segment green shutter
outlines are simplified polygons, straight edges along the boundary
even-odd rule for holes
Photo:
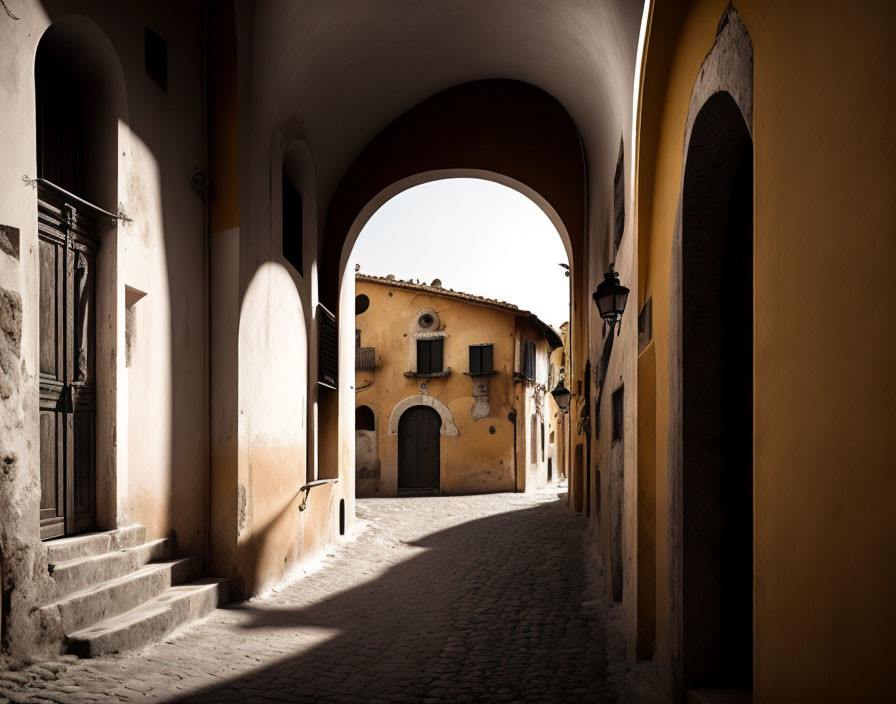
[[[430,351],[427,340],[417,340],[417,373],[429,373],[430,361]]]
[[[443,339],[431,340],[431,372],[434,373],[443,371]]]
[[[493,372],[493,344],[479,344],[469,346],[469,372],[471,375],[482,374],[489,374]]]
[[[522,375],[529,379],[535,380],[535,345],[533,341],[523,339],[521,343],[521,350],[520,371]]]
[[[490,373],[494,371],[493,362],[493,344],[489,344],[482,347],[481,360],[481,373]]]
[[[432,340],[417,340],[417,373],[423,374],[436,373],[443,371],[443,339],[434,339]]]

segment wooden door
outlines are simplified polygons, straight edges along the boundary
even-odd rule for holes
[[[414,489],[431,488],[438,489],[440,485],[440,472],[439,449],[441,418],[436,411],[426,406],[412,406],[402,415],[399,421],[398,437],[399,442],[398,455],[399,470],[398,475],[398,489]]]
[[[43,539],[84,532],[95,528],[96,407],[95,322],[96,229],[93,214],[64,203],[58,194],[42,189],[39,194],[40,330],[40,379],[39,386],[41,477],[40,526]]]

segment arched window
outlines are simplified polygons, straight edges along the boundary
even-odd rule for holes
[[[375,417],[371,408],[365,405],[356,407],[355,426],[355,430],[375,431]]]

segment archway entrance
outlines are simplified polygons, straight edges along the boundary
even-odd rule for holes
[[[522,251],[528,263],[537,261],[551,269],[543,273],[568,297],[584,300],[586,275],[581,254],[586,233],[584,198],[587,188],[581,140],[574,123],[559,102],[540,89],[517,81],[488,80],[455,86],[427,98],[388,124],[362,151],[341,179],[328,208],[320,271],[320,298],[338,312],[340,375],[343,380],[355,377],[354,388],[341,384],[338,406],[369,404],[380,416],[404,396],[421,394],[442,400],[457,412],[456,441],[445,446],[440,490],[447,494],[523,490],[546,483],[546,457],[529,452],[529,422],[518,426],[515,440],[509,407],[527,405],[520,418],[530,418],[537,403],[543,403],[548,367],[546,360],[523,374],[523,339],[541,344],[534,356],[545,356],[557,333],[528,320],[528,311],[538,311],[545,297],[531,304],[525,296],[538,288],[522,267],[510,263],[510,256]],[[447,220],[481,211],[477,208],[455,208],[432,227],[416,228],[413,239],[394,249],[379,243],[378,253],[392,250],[420,259],[406,266],[398,261],[378,262],[354,249],[363,229],[372,234],[371,220],[384,217],[387,202],[424,197],[427,192],[458,190],[478,180],[480,189],[501,187],[530,202],[558,235],[562,250],[539,258],[518,227],[500,238],[509,218],[471,242],[462,242],[471,228],[461,223],[446,229]],[[395,431],[380,435],[381,480],[387,496],[399,490],[398,469],[397,418]],[[581,347],[586,306],[578,306],[575,315],[566,302],[563,315],[546,315],[555,326],[569,319],[570,352],[565,370],[567,385],[578,376],[573,346]],[[391,290],[375,302],[369,286],[394,286],[405,291],[412,280],[421,296],[451,298],[452,310],[430,318],[425,315],[442,309],[433,297],[415,306],[401,293]],[[493,289],[499,278],[529,282],[523,294]],[[382,232],[390,241],[413,230],[397,222]],[[340,438],[356,438],[349,416],[340,414]],[[463,305],[485,314],[490,307],[488,325],[460,312]],[[388,332],[371,319],[388,315],[395,321]],[[507,314],[521,319],[504,331],[498,318]],[[370,308],[356,308],[355,295],[370,295]],[[321,451],[338,460],[340,453],[321,442]],[[470,446],[478,448],[472,462],[461,456]],[[438,235],[425,247],[420,233]],[[439,140],[420,140],[420,134],[439,134]],[[442,204],[417,210],[431,215]],[[518,308],[504,310],[500,301],[509,301]],[[482,213],[497,212],[494,201]],[[484,283],[468,279],[480,272]],[[452,272],[449,267],[455,260],[462,263]]]
[[[116,216],[94,204],[115,202],[117,193],[117,95],[109,75],[110,67],[88,23],[73,20],[52,25],[40,41],[35,59],[37,192],[40,275],[39,309],[40,321],[40,379],[39,390],[41,494],[40,513],[41,538],[46,539],[93,530],[97,523],[97,467],[102,451],[98,449],[98,394],[106,367],[98,348],[98,296],[109,296],[101,276],[103,236],[116,225]]]
[[[682,204],[682,291],[683,459],[682,482],[683,512],[683,676],[685,688],[751,689],[753,639],[752,464],[753,433],[752,418],[752,330],[753,326],[752,247],[752,141],[741,112],[729,93],[719,92],[707,101],[695,120],[687,155]]]
[[[439,455],[441,418],[437,412],[428,406],[417,405],[409,408],[400,418],[398,433],[398,491],[438,490],[440,485],[440,460]]]

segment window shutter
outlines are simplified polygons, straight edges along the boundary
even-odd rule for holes
[[[431,340],[417,340],[417,373],[423,374],[436,373],[443,371],[443,339],[433,339]]]
[[[318,324],[318,384],[333,389],[337,389],[338,367],[338,337],[336,319],[334,315],[322,305],[318,304],[317,310]]]
[[[427,340],[417,340],[417,373],[430,373],[430,349]]]
[[[482,373],[490,373],[494,371],[493,362],[493,344],[483,345],[481,349],[482,350],[481,369]]]
[[[469,374],[473,375],[488,374],[493,373],[493,344],[478,344],[469,346]]]
[[[522,375],[531,380],[535,380],[535,346],[534,342],[525,339],[521,341],[521,359],[520,370]]]
[[[443,340],[441,339],[431,340],[431,369],[432,373],[443,371]]]

